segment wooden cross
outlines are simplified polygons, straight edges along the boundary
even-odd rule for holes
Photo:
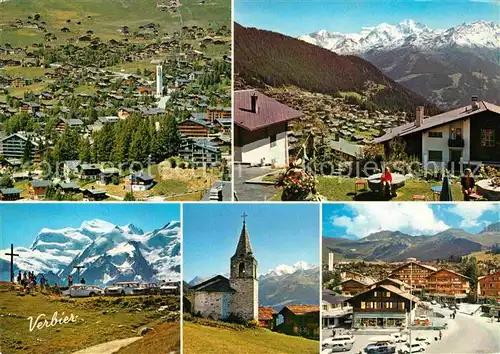
[[[85,268],[85,266],[81,265],[76,265],[78,266],[74,266],[72,267],[77,269],[77,281],[79,284],[80,280],[80,269]]]
[[[13,244],[11,244],[11,252],[9,253],[4,253],[9,256],[10,256],[10,278],[12,283],[14,283],[14,258],[15,256],[19,256],[19,254],[15,254]]]
[[[246,222],[246,218],[248,215],[244,212],[242,215],[243,221]]]

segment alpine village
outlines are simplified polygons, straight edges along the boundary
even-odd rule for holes
[[[152,201],[209,200],[228,200],[231,121],[231,38],[229,1],[212,0],[169,2],[152,0],[115,2],[106,0],[98,3],[72,2],[72,11],[67,11],[64,2],[56,2],[50,11],[37,1],[3,2],[0,6],[2,15],[0,51],[0,200],[148,200]]]

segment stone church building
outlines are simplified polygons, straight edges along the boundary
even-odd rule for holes
[[[223,276],[219,275],[212,278],[192,287],[194,291],[194,298],[192,310],[193,313],[199,313],[204,317],[220,320],[225,319],[233,315],[245,320],[258,320],[258,291],[257,268],[258,263],[253,253],[250,242],[245,219],[244,219],[242,229],[237,246],[236,251],[230,259],[230,275],[229,279]]]

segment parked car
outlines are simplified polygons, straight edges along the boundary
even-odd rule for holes
[[[352,335],[341,335],[325,339],[322,343],[324,347],[331,347],[335,344],[344,343],[350,344],[352,345],[355,341],[355,337]]]
[[[161,284],[160,288],[159,288],[161,293],[168,294],[178,294],[179,292],[179,286],[177,282],[165,282]]]
[[[109,286],[104,289],[104,293],[107,295],[135,295],[140,294],[144,292],[144,288],[141,288],[141,283],[137,282],[119,282],[115,283],[111,286]]]
[[[432,305],[436,305],[437,303],[437,301],[436,300],[432,300],[431,303]]]
[[[346,352],[351,350],[352,348],[352,344],[350,343],[345,342],[343,343],[336,343],[330,346],[329,349],[331,349],[331,352]]]
[[[393,346],[380,346],[376,348],[372,348],[367,351],[367,354],[392,354],[396,352],[396,348]]]
[[[100,288],[96,286],[80,284],[75,284],[70,287],[67,291],[67,295],[71,297],[90,297],[99,296],[104,294],[103,289]]]
[[[145,294],[159,294],[160,292],[161,291],[159,286],[155,283],[144,283],[140,284],[138,289],[134,291],[135,296],[136,295]]]
[[[403,351],[403,353],[407,354],[421,352],[425,351],[425,347],[420,343],[412,343],[410,349],[410,344],[408,343],[406,343],[406,345]]]
[[[364,349],[364,350],[366,353],[370,353],[374,350],[378,350],[380,348],[385,347],[383,348],[388,347],[395,348],[395,346],[389,341],[377,341],[379,342],[372,343],[367,345]]]
[[[418,342],[424,343],[425,345],[429,345],[431,344],[431,340],[426,337],[420,336],[418,336],[414,339]]]

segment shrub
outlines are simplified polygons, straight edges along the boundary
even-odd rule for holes
[[[181,169],[185,169],[186,167],[186,163],[183,161],[182,160],[179,164],[179,166]]]
[[[111,183],[114,185],[119,185],[120,181],[120,178],[117,176],[113,176],[111,180]]]
[[[172,168],[176,168],[177,166],[177,162],[175,158],[173,157],[172,156],[169,160],[171,169]]]

